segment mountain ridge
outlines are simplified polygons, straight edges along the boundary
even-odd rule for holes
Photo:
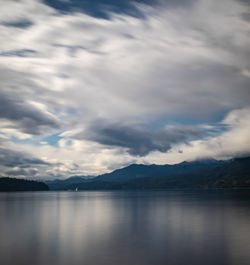
[[[250,187],[250,157],[244,157],[222,161],[224,160],[205,159],[188,162],[184,161],[178,164],[172,165],[159,165],[153,164],[149,165],[139,164],[132,164],[126,167],[115,170],[109,173],[102,174],[90,179],[86,179],[82,175],[79,182],[76,181],[72,182],[73,177],[65,180],[61,180],[59,186],[55,181],[45,182],[49,185],[50,189],[59,190],[72,190],[77,189],[81,190],[102,189],[127,189],[172,188],[223,188]],[[236,178],[242,178],[240,180]]]

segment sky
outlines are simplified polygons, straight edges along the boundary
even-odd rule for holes
[[[0,12],[0,176],[21,177],[37,179],[65,178],[75,175],[95,176],[133,163],[154,164],[172,164],[200,159],[226,159],[250,155],[250,0],[136,0],[0,0],[1,7]]]

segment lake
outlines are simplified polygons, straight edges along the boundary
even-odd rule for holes
[[[121,191],[51,192],[0,193],[0,264],[5,265],[65,265],[107,265],[190,265],[221,265],[225,264],[240,265],[250,265],[250,191],[228,191],[218,190],[216,191]]]

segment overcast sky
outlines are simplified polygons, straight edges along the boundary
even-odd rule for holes
[[[226,159],[250,154],[250,2],[246,0],[142,0],[138,1],[112,0],[0,0],[1,7],[0,12],[0,176],[7,176],[41,178],[64,178],[74,175],[95,175],[106,172],[134,163],[143,163],[170,164],[205,158]]]

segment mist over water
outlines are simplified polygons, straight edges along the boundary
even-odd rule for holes
[[[95,192],[46,192],[12,193],[0,193],[0,264],[23,265],[31,264],[36,265],[54,264],[59,265],[73,264],[96,265],[101,264],[118,265],[161,265],[194,264],[221,265],[225,264],[240,265],[249,264],[250,258],[250,239],[249,235],[250,221],[250,196],[248,191],[133,191]]]

